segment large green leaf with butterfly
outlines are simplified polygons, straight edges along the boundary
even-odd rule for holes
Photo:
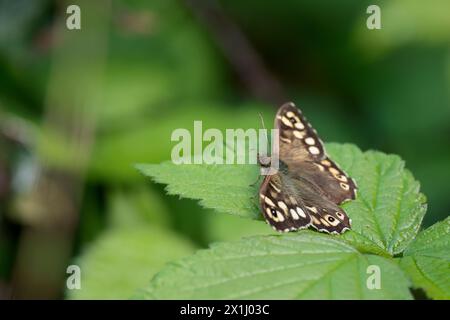
[[[449,227],[432,228],[417,238],[426,209],[426,197],[419,191],[420,186],[399,156],[373,151],[363,152],[354,145],[332,143],[324,145],[313,128],[293,105],[284,105],[276,115],[275,127],[280,129],[280,171],[267,177],[258,186],[259,167],[255,165],[176,165],[170,162],[159,164],[141,164],[136,167],[156,182],[166,184],[168,194],[199,200],[204,207],[249,219],[266,220],[276,231],[298,231],[294,234],[278,235],[268,235],[242,239],[235,243],[223,243],[164,268],[144,291],[143,298],[330,298],[363,299],[367,298],[410,299],[409,287],[423,288],[431,298],[450,298],[450,285],[447,280],[450,273],[450,258],[442,253],[432,257],[415,252],[425,241],[421,239],[438,235],[443,240],[435,243],[427,242],[431,252],[450,252]],[[381,287],[371,290],[367,283],[369,268],[378,267],[381,273]],[[308,227],[335,235],[326,235],[301,229]]]
[[[358,182],[358,199],[341,205],[353,221],[351,230],[339,235],[325,235],[305,230],[293,234],[273,235],[271,229],[267,228],[268,235],[243,240],[237,243],[222,243],[214,246],[210,249],[166,267],[148,285],[141,298],[225,298],[229,297],[244,298],[345,298],[411,298],[405,287],[423,288],[430,298],[450,298],[450,284],[448,280],[450,272],[450,219],[424,231],[417,237],[426,208],[425,197],[419,190],[419,184],[405,167],[400,157],[375,151],[363,152],[354,145],[330,143],[325,146],[329,155],[351,176]],[[136,167],[156,182],[166,184],[168,194],[199,200],[201,205],[219,212],[256,220],[256,224],[263,219],[259,211],[256,197],[259,187],[255,182],[260,172],[257,165],[175,165],[170,162],[159,164],[141,164]],[[388,275],[404,276],[408,280],[389,283],[395,288],[380,289],[384,292],[357,291],[365,286],[366,274],[347,271],[364,269],[370,259],[375,260]],[[328,266],[312,274],[311,290],[303,291],[293,278],[291,272],[297,273],[311,269],[310,264],[319,263]],[[288,260],[297,262],[290,272],[281,271],[289,266],[283,259],[285,251],[284,246],[296,241],[303,243],[306,238],[312,245],[307,247],[311,254],[304,254],[305,247],[299,246]],[[282,295],[274,296],[274,289],[255,292],[260,285],[255,285],[255,279],[265,279],[274,286],[276,281]],[[225,255],[224,248],[240,248],[253,252],[254,256],[240,259],[231,251]],[[231,284],[231,273],[246,290],[240,291]],[[342,277],[348,277],[348,281],[356,283],[351,289],[338,280]],[[262,272],[257,275],[251,276],[247,268],[256,268]],[[327,253],[326,244],[338,247],[333,252]],[[194,272],[193,266],[202,263],[202,271]],[[194,281],[204,289],[192,291]],[[437,236],[440,241],[423,241]],[[215,278],[215,282],[206,282],[205,277]],[[272,242],[280,243],[270,248],[266,247]],[[448,253],[435,256],[435,252]],[[273,261],[273,265],[268,264],[267,259]],[[331,281],[331,289],[325,285]],[[427,248],[419,252],[416,248]],[[332,268],[339,265],[342,261],[342,267]],[[270,253],[260,253],[270,249]],[[213,283],[223,283],[220,287]]]

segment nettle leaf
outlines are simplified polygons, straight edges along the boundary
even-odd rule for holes
[[[425,198],[419,191],[419,184],[408,170],[404,169],[404,163],[397,155],[387,155],[380,152],[370,151],[363,153],[355,145],[330,143],[326,146],[329,154],[346,172],[356,180],[359,189],[357,199],[343,205],[353,222],[351,231],[339,236],[363,252],[375,253],[386,256],[391,256],[402,252],[414,238],[419,230],[421,222],[426,211]],[[258,208],[257,197],[259,184],[255,184],[259,173],[258,166],[254,165],[176,165],[170,162],[159,164],[143,164],[136,166],[142,173],[153,178],[156,182],[167,184],[168,193],[199,200],[203,206],[223,212],[253,219],[262,219]]]
[[[443,221],[439,222],[427,229],[421,232],[411,245],[405,250],[404,255],[400,260],[400,265],[407,273],[411,278],[415,288],[423,288],[429,296],[435,299],[450,299],[450,216]]]
[[[375,151],[361,152],[357,147],[349,145],[328,144],[327,149],[331,157],[348,173],[355,179],[358,185],[358,198],[342,206],[353,220],[352,231],[343,235],[344,239],[368,249],[372,252],[374,245],[389,255],[394,255],[402,252],[418,233],[424,215],[426,211],[425,196],[419,192],[420,186],[409,171],[404,168],[404,162],[397,155],[388,155]]]
[[[217,211],[236,215],[253,219],[259,219],[260,215],[254,201],[251,199],[257,197],[256,188],[251,186],[251,184],[257,182],[259,171],[257,165],[198,165],[194,164],[184,165],[176,165],[169,161],[158,164],[142,164],[136,165],[136,168],[146,175],[152,177],[155,182],[167,184],[166,191],[171,195],[179,195],[184,198],[199,199],[201,205],[207,208],[217,209]]]
[[[215,244],[210,249],[199,251],[194,255],[168,265],[154,277],[147,288],[141,292],[140,298],[149,299],[412,299],[408,289],[409,282],[399,267],[390,259],[368,254],[362,254],[345,242],[329,236],[310,231],[306,231],[298,233],[270,236],[255,236],[238,241]],[[369,265],[380,267],[380,289],[369,289],[372,274],[368,270]]]

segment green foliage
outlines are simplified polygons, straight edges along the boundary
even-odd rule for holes
[[[328,153],[356,180],[359,188],[357,199],[343,205],[353,222],[351,231],[339,236],[330,236],[308,231],[301,231],[294,235],[271,236],[261,235],[235,242],[218,244],[163,269],[150,283],[142,297],[154,299],[167,298],[267,298],[332,298],[369,299],[373,298],[398,299],[411,299],[408,289],[412,280],[415,286],[424,288],[431,297],[445,297],[448,273],[449,231],[448,224],[444,227],[434,227],[424,232],[415,240],[426,210],[425,197],[419,191],[419,184],[404,166],[404,162],[397,156],[374,151],[362,152],[353,145],[327,144]],[[252,219],[261,219],[255,198],[258,186],[253,185],[258,175],[258,167],[253,165],[174,165],[168,161],[159,165],[143,164],[136,166],[139,170],[159,183],[167,184],[166,190],[170,194],[199,200],[202,205],[217,211]],[[410,260],[419,261],[429,267],[433,266],[423,251],[434,237],[442,240],[433,245],[430,255],[438,269],[432,273],[433,280],[430,285],[418,276],[418,270],[413,270]],[[381,290],[368,290],[366,284],[366,267],[373,264],[381,268],[382,286]],[[402,254],[406,256],[399,261],[402,268],[398,267],[393,257]]]
[[[120,190],[112,191],[109,197],[107,229],[77,257],[74,263],[81,267],[81,290],[67,290],[67,297],[71,299],[126,299],[133,295],[142,284],[148,282],[156,272],[160,270],[167,262],[177,259],[192,253],[194,246],[184,237],[168,229],[167,210],[157,194],[141,187],[132,189],[127,192]]]
[[[407,299],[411,297],[407,288],[408,281],[394,263],[384,258],[362,254],[350,246],[336,239],[309,231],[282,236],[256,236],[239,241],[214,245],[208,250],[199,251],[193,256],[182,260],[167,267],[155,277],[143,295],[143,298],[162,299],[319,299]],[[366,273],[367,265],[378,264],[382,270],[382,290],[369,290],[366,285]]]
[[[424,288],[428,295],[436,299],[450,299],[450,278],[449,274],[450,270],[450,216],[447,219],[434,225],[426,230],[420,233],[413,243],[405,250],[404,257],[400,259],[400,266],[410,275],[414,285],[417,288]]]
[[[147,281],[169,261],[182,257],[192,252],[192,247],[185,240],[169,231],[159,228],[148,226],[118,229],[111,229],[102,234],[93,245],[88,248],[77,262],[81,268],[82,286],[80,290],[68,290],[68,298],[75,299],[126,299],[133,295],[137,288]]]
[[[188,198],[199,199],[201,205],[223,212],[240,216],[256,219],[260,216],[255,208],[254,204],[250,199],[255,196],[254,188],[250,186],[252,180],[254,183],[257,179],[258,168],[256,166],[238,165],[175,165],[169,161],[158,165],[145,164],[137,165],[138,169],[145,174],[153,177],[156,182],[168,184],[166,191],[172,195],[176,194]]]

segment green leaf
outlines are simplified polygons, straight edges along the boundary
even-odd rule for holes
[[[363,153],[355,145],[343,144],[327,144],[327,149],[331,157],[356,180],[359,189],[357,199],[342,206],[353,220],[352,231],[345,233],[342,237],[361,251],[389,256],[401,253],[415,237],[417,233],[426,210],[425,197],[419,191],[419,183],[415,180],[410,172],[404,168],[404,163],[397,155],[387,155],[380,152],[370,151]],[[159,165],[149,164],[143,164],[136,166],[142,173],[153,178],[156,182],[167,184],[167,190],[169,194],[177,194],[183,197],[198,199],[203,206],[223,212],[253,219],[261,219],[256,198],[258,186],[254,184],[259,173],[257,165],[175,165],[170,162],[165,162]]]
[[[144,226],[129,228],[112,228],[103,233],[100,238],[79,257],[75,263],[81,267],[81,290],[67,290],[67,296],[71,299],[127,299],[134,294],[136,290],[146,282],[169,261],[191,254],[193,249],[189,243],[168,231],[159,228]]]
[[[342,205],[352,220],[352,232],[345,233],[342,237],[358,246],[371,249],[375,246],[390,255],[401,253],[416,236],[420,228],[421,222],[426,211],[425,196],[419,192],[420,186],[409,171],[404,168],[404,163],[397,155],[387,155],[380,152],[370,151],[363,153],[355,146],[331,144],[326,146],[331,157],[347,172],[355,179],[358,185],[358,196],[356,200]],[[370,252],[381,253],[370,250]]]
[[[442,221],[437,223],[419,234],[415,241],[405,250],[404,255],[400,260],[400,265],[411,278],[415,288],[423,288],[429,296],[435,299],[450,299],[450,217]]]
[[[270,236],[256,236],[233,242],[215,244],[210,249],[199,251],[194,255],[168,265],[152,279],[149,285],[141,294],[144,299],[349,299],[411,299],[408,287],[408,280],[397,265],[391,259],[360,253],[352,247],[337,239],[310,231],[293,234]],[[367,268],[371,264],[379,267],[381,272],[381,288],[369,290],[367,285],[368,277]]]
[[[167,184],[167,189],[168,194],[173,195],[177,194],[185,198],[199,199],[202,206],[222,212],[255,219],[259,219],[260,215],[254,203],[251,199],[255,197],[257,193],[255,188],[249,185],[257,181],[258,168],[255,165],[176,165],[169,161],[159,164],[140,164],[136,166],[142,173],[153,178],[155,182]]]

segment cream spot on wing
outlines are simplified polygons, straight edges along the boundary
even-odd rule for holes
[[[317,147],[313,146],[312,146],[308,148],[310,149],[309,150],[311,154],[316,155],[320,153],[320,151]]]
[[[266,201],[264,202],[270,206],[275,207],[275,205],[270,198],[266,197],[265,197],[264,201]]]
[[[288,228],[286,228],[282,231],[285,232],[289,232],[291,230]]]
[[[331,166],[331,165],[330,161],[326,160],[322,160],[321,163],[326,166]]]
[[[314,138],[310,137],[308,137],[305,139],[305,143],[309,145],[314,145],[315,143],[315,142]]]
[[[347,177],[343,175],[336,175],[336,178],[341,181],[346,182],[348,181]]]
[[[289,111],[286,113],[287,117],[291,118],[295,116],[295,114],[291,111]]]
[[[270,186],[277,192],[279,193],[281,191],[274,183],[270,182]]]
[[[306,214],[304,212],[300,207],[296,207],[297,212],[301,217],[306,218]]]
[[[270,194],[273,198],[276,198],[278,194],[279,193],[277,193],[272,190],[271,189]]]
[[[303,139],[303,138],[305,135],[306,134],[302,132],[297,130],[295,130],[294,129],[293,134],[296,138]]]
[[[265,196],[264,194],[260,194],[260,198],[264,200]]]
[[[287,126],[293,128],[293,124],[289,120],[288,118],[283,116],[281,119],[282,122]]]
[[[319,169],[320,171],[324,171],[325,170],[323,166],[319,164],[315,163],[314,163]]]
[[[339,172],[336,168],[330,167],[329,170],[335,177],[339,174]]]
[[[287,138],[281,137],[280,136],[280,140],[286,143],[291,143],[291,140]]]
[[[325,224],[324,225],[329,227],[331,225],[329,224],[328,223],[325,219],[321,218],[320,221],[323,223],[321,224]]]
[[[312,207],[306,206],[306,208],[315,213],[317,213],[318,212],[316,208],[317,207],[311,206]]]
[[[288,208],[287,206],[284,202],[280,201],[278,201],[278,206],[285,212],[286,216],[288,212]]]
[[[298,129],[303,130],[305,128],[302,122],[300,121],[299,121],[295,123],[295,127]]]
[[[340,183],[340,185],[342,188],[343,189],[347,191],[348,189],[349,191],[349,185],[344,183]]]
[[[294,220],[298,220],[300,218],[297,213],[294,209],[290,209],[290,213]]]
[[[282,222],[286,219],[285,218],[281,213],[282,212],[276,211],[278,220],[281,222]]]
[[[317,217],[311,216],[312,220],[313,220],[314,224],[319,225],[322,223],[316,218]]]

